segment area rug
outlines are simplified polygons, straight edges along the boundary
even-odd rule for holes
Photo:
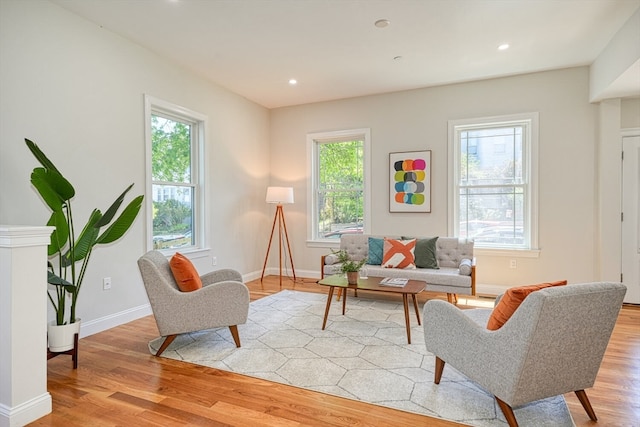
[[[180,335],[165,351],[162,356],[356,400],[458,422],[473,426],[507,426],[506,421],[492,396],[451,367],[446,365],[440,385],[433,384],[435,357],[425,349],[422,326],[418,326],[412,309],[412,344],[407,344],[402,301],[377,300],[371,297],[348,297],[346,315],[341,316],[341,304],[333,302],[325,331],[321,327],[327,298],[325,294],[285,290],[251,303],[248,324],[238,326],[242,347],[236,349],[228,327]],[[563,397],[559,396],[539,401],[514,410],[520,426],[575,426]],[[148,344],[154,355],[162,341],[159,337]]]

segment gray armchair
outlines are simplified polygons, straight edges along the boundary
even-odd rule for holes
[[[179,334],[220,327],[228,326],[237,347],[241,346],[237,325],[246,323],[249,306],[249,292],[239,272],[229,269],[223,269],[211,272],[201,276],[203,288],[192,292],[181,292],[175,281],[168,260],[160,251],[150,251],[138,259],[138,264],[160,335],[166,337],[155,356],[160,356],[163,352]]]
[[[427,349],[436,356],[435,383],[439,385],[445,363],[450,365],[494,395],[510,427],[518,425],[512,408],[537,400],[574,391],[590,418],[597,420],[585,391],[593,385],[625,295],[626,287],[619,283],[603,282],[562,286],[547,288],[531,293],[503,326],[495,331],[486,330],[486,324],[492,310],[488,309],[462,310],[443,301],[429,300],[424,307],[424,335]]]

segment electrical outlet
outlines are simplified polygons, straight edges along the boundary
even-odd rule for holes
[[[511,259],[510,262],[510,268],[513,269],[517,268],[517,260],[515,259]]]
[[[111,288],[111,279],[110,277],[106,277],[104,278],[103,279],[103,290],[110,290]]]
[[[212,264],[213,266],[217,266],[217,258],[218,257],[214,256],[212,258]]]

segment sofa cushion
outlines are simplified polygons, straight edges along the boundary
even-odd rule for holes
[[[415,252],[416,239],[402,240],[385,238],[384,240],[383,261],[382,266],[386,268],[415,269],[415,259],[414,250]]]
[[[439,269],[436,257],[436,244],[439,237],[434,237],[432,238],[423,238],[417,239],[415,251],[415,261],[416,267],[421,268]]]
[[[472,271],[472,261],[469,259],[463,259],[460,263],[459,269],[459,273],[462,275],[466,275],[467,276],[471,275]]]
[[[194,266],[189,259],[180,253],[176,252],[172,257],[169,264],[175,280],[179,289],[183,292],[191,292],[202,288],[202,282]]]
[[[368,255],[367,264],[374,265],[381,265],[383,261],[384,243],[384,239],[380,238],[372,237],[368,237]]]
[[[531,293],[544,288],[555,286],[562,286],[567,284],[566,280],[560,281],[512,288],[508,289],[499,301],[492,312],[487,324],[487,329],[492,330],[497,330],[505,324],[517,309],[524,299]]]

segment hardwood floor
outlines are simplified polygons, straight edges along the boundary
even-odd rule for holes
[[[367,404],[204,367],[151,356],[146,343],[159,335],[153,318],[149,316],[80,340],[79,368],[73,371],[71,357],[61,356],[48,361],[48,387],[53,399],[53,413],[34,422],[31,426],[182,426],[186,425],[229,426],[407,426],[427,425],[435,427],[456,426],[460,424]],[[566,399],[577,426],[637,426],[640,420],[640,307],[626,307],[622,310],[594,387],[587,392],[599,420],[597,424],[592,423],[573,394],[566,395]],[[259,280],[248,283],[252,300],[280,291],[277,276],[268,276],[261,287]],[[291,280],[283,281],[283,288],[326,293],[326,289],[320,287],[311,279],[302,279],[294,287]],[[421,293],[420,300],[443,297],[437,294]]]

